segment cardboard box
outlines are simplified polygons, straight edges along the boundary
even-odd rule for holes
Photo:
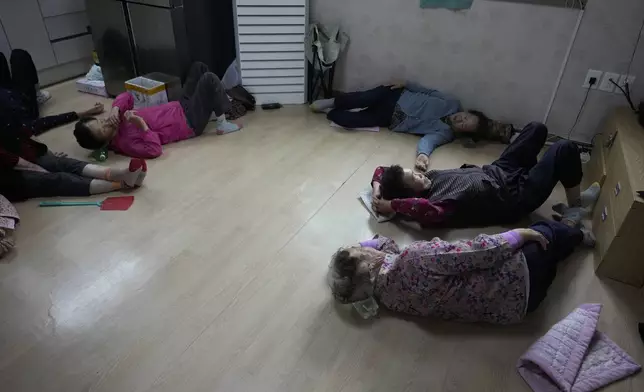
[[[160,105],[168,102],[168,100],[165,83],[142,77],[137,77],[125,82],[125,88],[134,98],[134,108],[136,109]]]
[[[97,95],[105,97],[110,97],[105,87],[105,83],[102,81],[94,81],[83,78],[76,81],[77,90],[81,92]]]

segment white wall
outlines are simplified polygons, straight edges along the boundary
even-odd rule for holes
[[[622,74],[626,72],[637,38],[638,32],[644,19],[644,0],[590,0],[588,4],[559,89],[547,124],[553,133],[566,136],[573,124],[586,92],[581,86],[589,68]],[[585,109],[573,134],[572,139],[589,142],[595,133],[600,132],[602,120],[614,107],[627,105],[625,99],[620,95],[594,90],[590,93]],[[637,50],[631,73],[638,76],[634,86],[634,98],[637,104],[644,96],[644,37]]]
[[[420,9],[418,0],[311,0],[311,20],[327,24],[338,24],[350,35],[351,43],[336,73],[335,89],[348,91],[373,86],[394,78],[408,79],[455,94],[461,99],[465,107],[480,109],[495,118],[521,125],[534,120],[543,121],[580,11],[553,7],[480,0],[475,0],[472,9],[458,12],[440,9]],[[548,122],[552,133],[566,135],[575,118],[585,92],[581,87],[588,67],[608,71],[625,72],[625,64],[632,51],[639,25],[644,17],[644,0],[590,0]],[[600,120],[610,108],[623,103],[619,96],[593,91],[584,114],[573,138],[584,141],[590,140]],[[642,72],[635,86],[639,92],[644,83],[644,48],[638,52],[638,68],[634,68],[634,73]]]
[[[312,20],[329,24],[339,24],[352,40],[336,75],[335,89],[352,90],[373,86],[394,78],[413,80],[426,86],[452,93],[460,98],[465,107],[480,109],[498,119],[523,124],[535,119],[542,120],[552,94],[577,19],[578,11],[522,4],[476,0],[471,10],[455,11],[440,9],[420,9],[418,0],[312,0]]]

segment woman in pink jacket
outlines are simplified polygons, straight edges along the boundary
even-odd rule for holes
[[[594,246],[594,238],[588,230],[576,228],[578,221],[564,218],[563,223],[548,221],[536,223],[528,229],[518,229],[495,235],[480,235],[472,240],[449,242],[438,239],[415,242],[401,251],[394,241],[382,236],[355,246],[342,248],[333,256],[328,275],[329,284],[335,298],[342,303],[354,303],[373,297],[383,306],[391,310],[418,316],[432,316],[450,320],[507,324],[520,322],[527,313],[534,311],[543,300],[556,274],[557,264],[569,256],[580,243]]]
[[[74,134],[80,146],[94,150],[107,146],[118,153],[135,158],[155,158],[162,155],[162,145],[179,141],[201,135],[204,131],[209,121],[214,120],[216,124],[216,134],[223,134],[240,130],[239,126],[225,120],[225,113],[230,104],[220,80],[214,73],[210,72],[205,64],[197,62],[192,65],[184,84],[184,94],[180,101],[171,102],[157,106],[133,110],[133,96],[127,92],[119,95],[115,100],[109,117],[105,119],[90,117],[82,118],[76,125]]]

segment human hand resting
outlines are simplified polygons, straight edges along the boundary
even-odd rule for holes
[[[425,154],[419,154],[417,157],[415,162],[414,169],[422,173],[426,173],[429,167],[429,157]]]
[[[514,231],[519,234],[523,243],[531,242],[533,241],[539,243],[543,250],[548,249],[549,242],[542,234],[532,229],[515,229]]]
[[[100,114],[104,112],[104,106],[102,103],[96,102],[93,107],[84,111],[78,112],[77,113],[77,114],[80,118],[94,116]]]
[[[406,82],[401,80],[394,80],[388,84],[392,90],[401,89],[399,88],[404,88],[406,84]]]
[[[380,183],[376,182],[374,182],[372,186],[372,199],[380,199],[381,197],[381,188]]]
[[[372,206],[373,210],[379,214],[386,216],[392,215],[392,214],[396,212],[394,211],[391,205],[391,201],[386,200],[381,198],[374,198],[372,201]]]
[[[110,114],[108,118],[107,119],[107,123],[112,126],[114,127],[118,127],[120,123],[120,109],[117,107],[113,107],[110,112]]]
[[[15,170],[24,171],[32,171],[37,172],[48,173],[48,171],[40,166],[36,164],[26,160],[22,158],[19,158],[18,162],[14,167]]]
[[[124,113],[124,117],[126,121],[133,124],[143,131],[148,131],[149,129],[148,125],[142,117],[138,116],[136,111],[132,110],[129,110]]]

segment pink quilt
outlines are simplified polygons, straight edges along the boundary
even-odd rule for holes
[[[519,373],[533,391],[542,392],[587,392],[596,390],[621,379],[637,373],[641,368],[629,355],[605,335],[596,330],[602,304],[584,304],[551,328],[549,332],[532,345],[528,351],[520,358],[517,367]]]

